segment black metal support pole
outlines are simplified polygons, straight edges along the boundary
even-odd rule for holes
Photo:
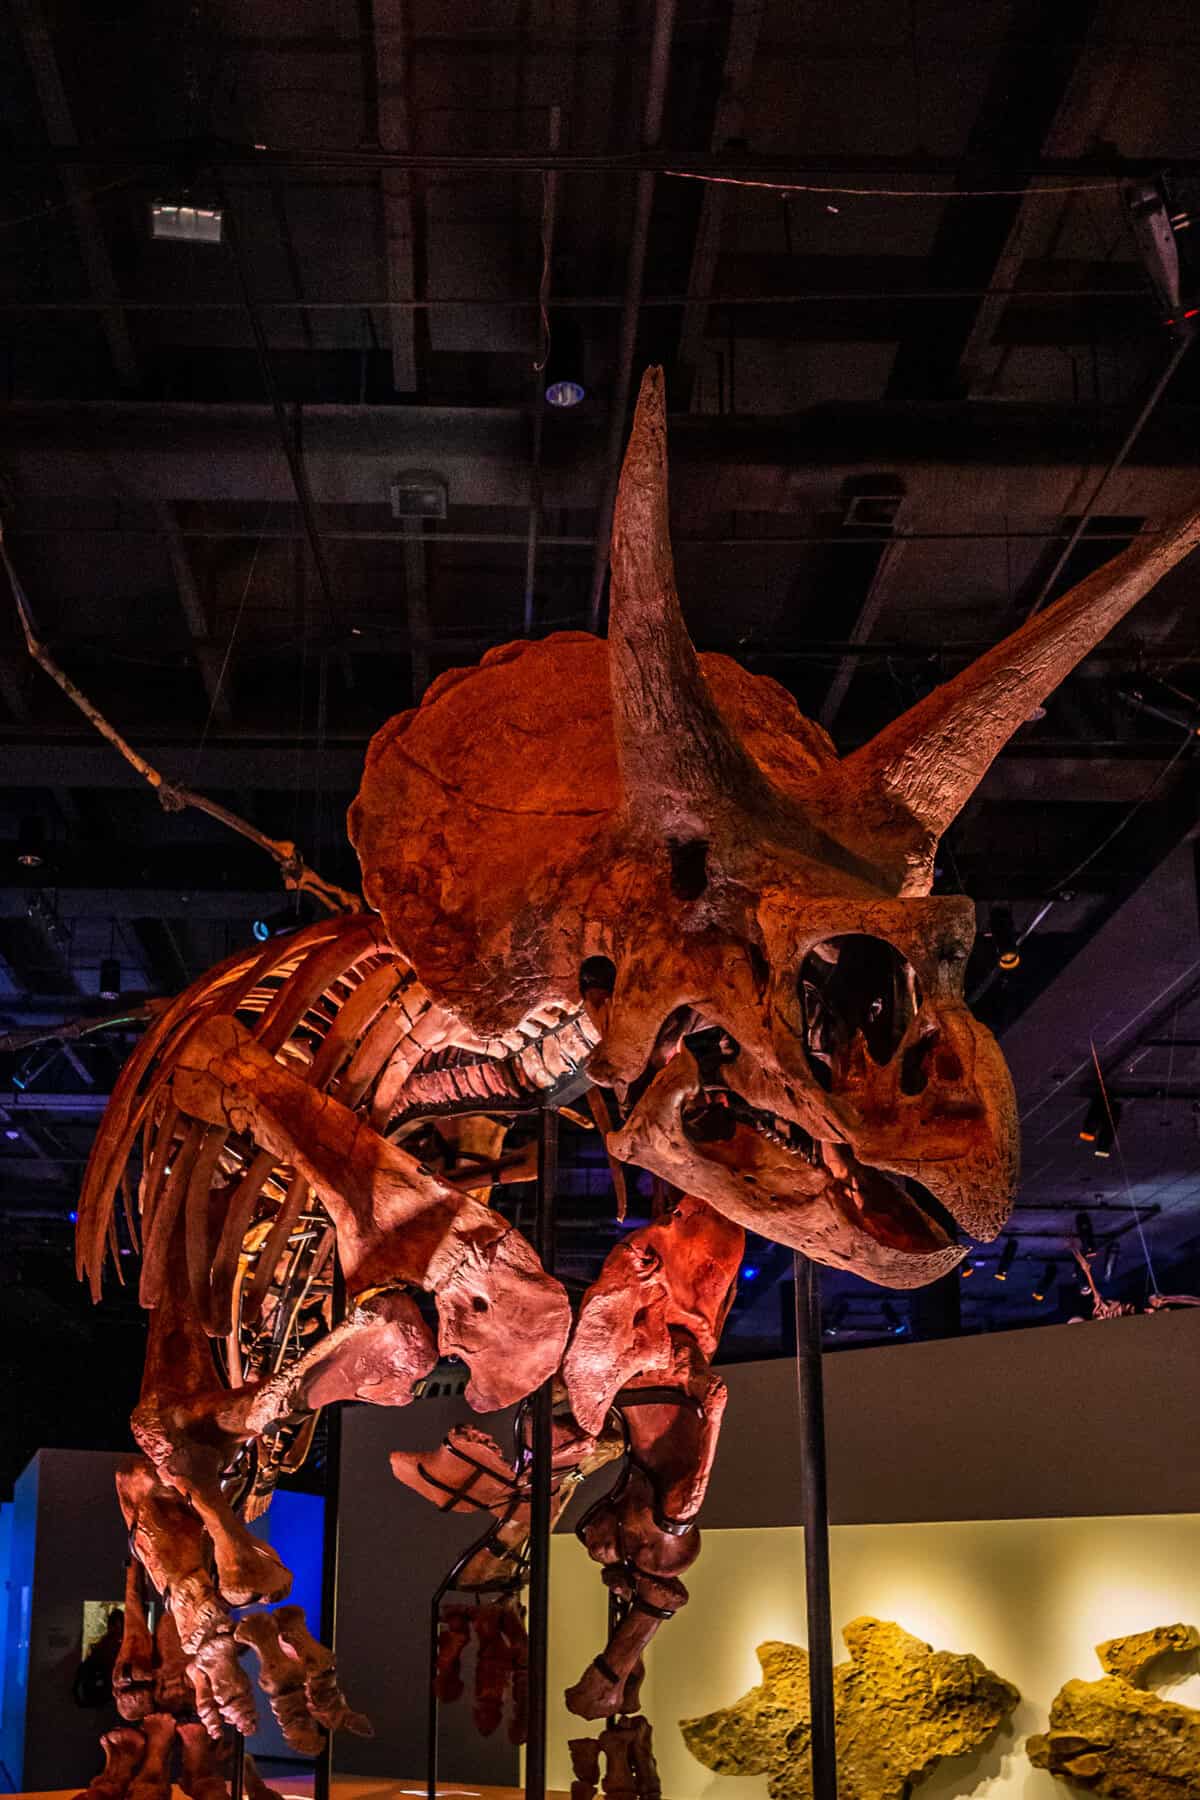
[[[340,1512],[341,1411],[339,1406],[330,1406],[325,1413],[326,1442],[321,1601],[321,1639],[331,1651],[335,1651]],[[330,1800],[333,1777],[333,1733],[329,1733],[314,1766],[314,1800]],[[346,1308],[344,1280],[335,1245],[333,1256],[331,1307],[331,1325],[334,1329],[344,1320]]]
[[[551,1524],[551,1467],[553,1416],[553,1382],[550,1378],[536,1391],[531,1404],[531,1501],[529,1555],[528,1631],[529,1643],[528,1695],[528,1732],[525,1769],[525,1800],[545,1800],[546,1772],[549,1603],[549,1567]],[[540,1117],[539,1158],[534,1243],[545,1270],[552,1271],[554,1261],[554,1228],[558,1149],[558,1114],[545,1106]]]
[[[243,1800],[245,1769],[245,1738],[241,1731],[234,1730],[230,1777],[230,1800]]]
[[[797,1394],[800,1414],[802,1511],[804,1531],[807,1619],[812,1729],[812,1774],[813,1800],[837,1800],[837,1761],[835,1729],[826,1460],[822,1367],[822,1338],[819,1269],[798,1251],[794,1253]]]

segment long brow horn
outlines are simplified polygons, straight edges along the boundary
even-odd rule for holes
[[[626,801],[632,813],[668,831],[702,829],[721,803],[751,804],[766,788],[758,769],[722,721],[706,683],[679,607],[669,531],[665,402],[662,369],[653,366],[645,371],[618,489],[611,542],[609,666],[615,730]]]
[[[960,673],[926,697],[843,762],[851,791],[876,791],[911,815],[923,832],[939,837],[961,810],[1010,736],[1121,618],[1200,542],[1200,508],[1173,521],[1161,532],[1141,538]]]

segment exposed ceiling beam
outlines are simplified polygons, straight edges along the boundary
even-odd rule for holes
[[[222,656],[211,639],[206,610],[195,576],[191,555],[181,532],[174,504],[161,500],[155,503],[155,513],[172,568],[181,608],[193,643],[196,659],[214,717],[227,727],[233,720],[228,686],[222,680]]]
[[[1061,0],[1049,7],[1041,0],[1017,0],[967,145],[966,156],[953,185],[965,191],[1028,185],[997,180],[997,171],[1037,163],[1043,143],[1066,94],[1088,32],[1101,0]],[[1017,215],[1019,197],[1009,196],[962,205],[946,201],[933,243],[930,262],[939,286],[990,286],[1002,269],[1005,247]],[[899,344],[889,383],[888,397],[899,400],[953,397],[960,389],[962,360],[975,322],[975,305],[965,301],[961,307],[931,307]]]
[[[905,576],[905,561],[910,547],[903,542],[903,529],[909,518],[906,503],[902,500],[894,522],[895,536],[885,543],[850,633],[851,650],[841,658],[831,681],[818,718],[826,730],[832,733],[860,660],[852,651],[868,642],[879,618]]]
[[[726,514],[734,510],[793,513],[814,495],[826,506],[831,490],[848,476],[892,468],[905,473],[912,493],[923,479],[923,502],[949,518],[1056,516],[1103,436],[1115,441],[1125,420],[1107,407],[983,403],[948,406],[848,405],[762,419],[682,415],[671,418],[672,493],[677,505]],[[292,505],[296,496],[281,458],[273,413],[265,406],[30,402],[0,409],[0,462],[19,498],[204,500]],[[520,409],[312,406],[304,409],[305,460],[313,498],[318,505],[385,504],[397,465],[436,466],[447,479],[452,506],[527,508],[528,500],[527,420]],[[1115,513],[1151,517],[1195,502],[1200,441],[1195,407],[1161,406],[1106,492],[1104,505]],[[593,506],[600,464],[598,434],[581,426],[574,460],[544,472],[546,507]]]
[[[1122,803],[1136,799],[1153,782],[1170,750],[1156,760],[1146,747],[1130,745],[1116,756],[1111,747],[1084,745],[1070,749],[1019,738],[1002,753],[985,777],[979,793],[989,799],[1043,801],[1051,794],[1066,801]],[[0,748],[7,783],[13,787],[44,788],[51,780],[81,789],[146,791],[143,782],[111,748],[91,737],[17,737],[0,733]],[[285,741],[264,742],[248,734],[242,737],[210,739],[205,750],[206,790],[223,794],[248,785],[260,793],[295,794],[297,744]],[[352,793],[359,786],[367,740],[381,720],[364,721],[362,732],[352,741],[327,742],[322,754],[322,785],[330,793]],[[180,779],[195,759],[195,742],[170,743],[159,737],[141,745],[166,774]],[[230,845],[229,854],[214,871],[215,879],[226,880],[240,858],[250,856],[214,825],[213,838]],[[262,883],[251,886],[255,896],[271,889],[266,863]],[[464,663],[478,654],[474,648],[462,652]],[[123,855],[136,859],[142,852],[124,850]],[[4,908],[4,894],[0,890],[0,913]]]
[[[680,396],[685,405],[692,393],[703,349],[708,313],[707,303],[716,279],[723,214],[729,190],[719,183],[704,185],[688,281],[688,302],[683,315],[677,359]],[[732,0],[721,87],[712,133],[712,149],[718,153],[745,136],[745,105],[766,5],[764,0]]]
[[[409,119],[408,0],[364,0],[373,15],[378,141],[388,151],[406,153],[411,149]],[[402,169],[386,168],[380,173],[388,299],[393,302],[413,299],[416,291],[413,173]],[[399,393],[414,393],[418,385],[414,313],[401,307],[389,312],[393,388]]]
[[[123,387],[136,388],[139,384],[138,365],[102,227],[84,167],[72,160],[61,164],[62,180],[76,228],[88,285],[104,306],[104,331],[116,374]],[[79,145],[49,26],[39,0],[13,0],[12,10],[20,30],[48,133],[55,148],[66,151]]]
[[[969,393],[987,392],[993,385],[1004,359],[989,366],[989,353],[1012,299],[1007,291],[1026,279],[1034,286],[1033,267],[1026,260],[1027,247],[1034,239],[1035,225],[1044,241],[1048,205],[1058,205],[1060,226],[1072,207],[1071,196],[1058,203],[1048,202],[1034,181],[1028,194],[1019,202],[1007,236],[994,264],[990,289],[977,308],[963,344],[958,370],[958,388]],[[1139,54],[1134,37],[1093,34],[1093,41],[1083,46],[1042,144],[1043,155],[1051,156],[1085,153],[1089,145],[1101,139],[1113,104]]]

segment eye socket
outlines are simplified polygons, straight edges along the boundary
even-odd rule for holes
[[[805,959],[798,978],[806,1053],[816,1078],[827,1090],[832,1086],[832,1065],[861,1031],[872,1060],[881,1066],[891,1061],[921,1005],[921,991],[912,965],[886,941],[864,934],[847,934],[829,939],[814,948]]]
[[[588,957],[581,965],[579,972],[579,984],[581,997],[586,997],[589,991],[610,995],[614,991],[617,973],[615,965],[609,958],[602,956]]]

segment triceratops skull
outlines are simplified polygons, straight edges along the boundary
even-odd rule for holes
[[[895,1288],[920,1286],[953,1268],[965,1253],[954,1228],[991,1239],[1006,1220],[1018,1166],[1012,1085],[995,1040],[966,1008],[962,980],[975,929],[970,900],[929,895],[934,848],[1010,735],[1074,665],[1195,541],[1194,515],[1131,548],[844,760],[777,683],[691,646],[678,603],[668,531],[665,420],[661,371],[646,374],[622,476],[613,534],[611,620],[607,643],[581,632],[508,645],[434,682],[419,708],[390,721],[374,739],[350,822],[367,892],[395,943],[474,1049],[504,1055],[504,1036],[551,1007],[586,1007],[599,1038],[588,1073],[615,1091],[624,1117],[608,1148],[766,1236]]]

